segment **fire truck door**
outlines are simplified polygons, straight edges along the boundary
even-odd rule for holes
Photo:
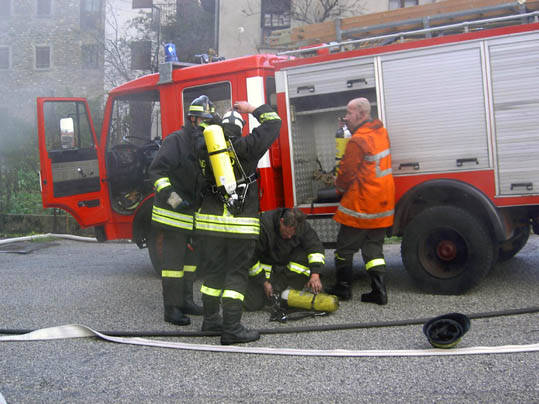
[[[44,207],[57,207],[66,210],[76,218],[80,225],[85,227],[103,223],[107,218],[107,211],[103,203],[105,188],[100,179],[100,163],[98,157],[97,141],[86,100],[81,98],[38,98],[37,103],[41,190]]]

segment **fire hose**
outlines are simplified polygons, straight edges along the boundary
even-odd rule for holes
[[[484,346],[463,348],[443,349],[381,350],[353,350],[339,349],[327,350],[259,347],[249,346],[225,346],[205,344],[196,344],[146,339],[142,336],[161,337],[180,337],[217,336],[217,332],[203,332],[189,331],[177,332],[155,331],[110,331],[100,332],[83,325],[73,324],[35,330],[12,330],[0,329],[0,334],[14,334],[0,337],[0,342],[15,341],[27,341],[91,337],[97,337],[109,342],[177,349],[203,351],[298,356],[364,357],[411,356],[439,356],[531,352],[539,352],[539,343],[522,345]],[[273,334],[341,330],[350,329],[402,326],[423,323],[429,319],[414,319],[377,322],[338,324],[303,327],[290,327],[267,329],[259,329],[260,334]],[[529,308],[472,314],[468,317],[473,319],[531,313],[539,312],[539,306]]]
[[[97,331],[83,325],[72,324],[35,330],[23,329],[0,329],[0,342],[47,340],[71,338],[97,337],[110,342],[187,350],[277,355],[316,356],[348,357],[387,356],[437,356],[532,352],[539,352],[539,343],[522,345],[484,346],[463,348],[443,349],[434,348],[428,349],[398,350],[353,350],[339,349],[327,350],[259,347],[253,346],[226,346],[165,341],[146,339],[141,337],[203,337],[220,335],[215,332],[181,331]],[[311,326],[285,327],[262,329],[257,330],[262,334],[281,334],[306,332],[329,331],[391,327],[424,324],[429,318],[410,319],[356,323],[330,324]],[[476,319],[524,314],[531,314],[539,312],[539,306],[532,307],[468,314],[469,319]],[[55,237],[66,238],[81,241],[95,241],[92,238],[54,234],[36,235],[0,241],[0,245],[9,242],[28,240],[47,237]]]

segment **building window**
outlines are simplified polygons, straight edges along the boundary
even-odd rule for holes
[[[131,70],[152,70],[152,62],[151,58],[152,50],[152,45],[151,41],[143,40],[131,42],[130,46],[131,54]]]
[[[99,66],[99,49],[97,44],[89,44],[85,45],[82,45],[81,50],[81,62],[82,68],[87,69],[97,69]]]
[[[36,46],[35,49],[35,65],[36,69],[47,69],[51,67],[51,50],[49,46]]]
[[[47,17],[52,15],[52,0],[37,0],[36,7],[36,15],[39,17]]]
[[[11,15],[11,4],[12,0],[0,0],[0,17],[7,17]]]
[[[6,46],[0,46],[0,69],[10,69],[11,65],[10,60],[10,48]]]
[[[100,24],[101,14],[101,8],[102,0],[80,0],[80,25],[82,29],[94,29],[98,28]]]
[[[271,34],[272,31],[280,29],[285,29],[291,26],[291,0],[262,0],[261,7],[261,26],[264,39]]]
[[[418,0],[389,0],[389,10],[397,9],[402,8],[416,6],[418,5]]]

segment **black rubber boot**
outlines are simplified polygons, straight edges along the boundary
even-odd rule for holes
[[[227,299],[223,301],[223,331],[221,337],[221,345],[227,345],[251,342],[260,339],[259,331],[246,329],[241,323],[241,319],[243,310],[241,301],[234,299]]]
[[[349,283],[344,281],[341,281],[336,283],[333,287],[326,288],[325,291],[328,294],[337,296],[340,300],[345,301],[349,300],[352,298],[352,294],[351,287]]]
[[[223,332],[223,320],[220,314],[220,307],[219,298],[211,297],[203,295],[202,299],[203,301],[203,321],[201,329],[203,331],[208,331]]]
[[[326,288],[324,292],[337,296],[340,300],[345,301],[352,299],[352,268],[348,266],[339,265],[336,260],[336,284],[332,287]]]
[[[368,273],[371,279],[371,285],[372,291],[369,293],[362,294],[361,299],[362,302],[374,303],[380,305],[386,305],[388,300],[387,295],[386,289],[383,278],[383,272],[369,271]]]
[[[203,315],[203,308],[195,303],[193,299],[193,279],[184,279],[183,285],[183,304],[181,308],[185,314],[196,315]]]
[[[164,320],[170,323],[181,326],[189,325],[191,322],[190,318],[184,315],[180,308],[176,306],[165,306],[164,311]]]

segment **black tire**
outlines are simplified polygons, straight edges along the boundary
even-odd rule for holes
[[[498,262],[503,262],[508,260],[515,256],[526,244],[529,238],[530,234],[530,225],[528,225],[519,227],[515,229],[515,235],[510,239],[502,243],[499,248]]]
[[[157,275],[161,276],[162,261],[163,251],[163,245],[164,231],[155,226],[152,226],[148,238],[148,249],[151,262],[155,272]]]
[[[433,206],[422,211],[406,226],[401,246],[401,254],[405,268],[421,289],[432,293],[445,294],[460,294],[478,285],[494,265],[494,244],[484,223],[479,219],[464,209],[452,206]]]

